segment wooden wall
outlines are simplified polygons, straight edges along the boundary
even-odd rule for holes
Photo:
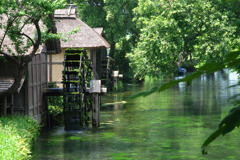
[[[29,115],[33,117],[39,121],[40,122],[47,112],[47,98],[43,96],[43,89],[48,87],[47,86],[47,54],[43,53],[42,54],[38,54],[34,56],[32,60],[28,65],[28,74],[25,78],[25,81],[19,93],[15,93],[13,96],[13,114],[18,114]],[[7,63],[0,63],[0,77],[4,78],[5,77],[13,77],[13,73],[16,67],[17,66],[12,63]]]
[[[47,98],[43,97],[43,89],[48,87],[47,86],[47,55],[45,54],[38,54],[33,58],[32,62],[29,63],[28,67],[28,71],[29,75],[27,83],[25,86],[25,101],[27,102],[25,105],[25,114],[29,115],[33,117],[39,121],[41,121],[44,116],[47,112]]]

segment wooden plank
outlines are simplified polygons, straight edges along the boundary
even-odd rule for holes
[[[6,116],[7,114],[7,97],[6,95],[3,99],[3,115]]]
[[[50,53],[49,58],[49,81],[52,82],[52,55]]]
[[[93,70],[92,68],[93,74],[93,80],[98,80],[99,78],[97,71],[96,67],[97,69],[97,58],[96,51],[94,48],[91,53],[92,64]]]
[[[11,102],[10,106],[11,104],[11,115],[13,115],[13,109],[14,101],[14,97],[12,93],[11,95],[11,99],[10,104]]]
[[[29,109],[29,116],[33,117],[34,116],[33,109]]]
[[[25,84],[24,89],[24,99],[25,97],[24,102],[24,114],[27,115],[29,114],[28,108],[29,104],[29,94],[30,96],[29,91],[29,86],[28,88],[29,84],[29,80],[27,80],[26,80],[24,84]],[[29,72],[29,78],[30,80],[31,74],[31,72]],[[29,66],[28,64],[28,70],[29,68],[30,64]]]

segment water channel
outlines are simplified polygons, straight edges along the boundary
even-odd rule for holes
[[[226,70],[207,76],[206,75],[194,80],[190,86],[183,83],[161,93],[155,93],[147,97],[142,97],[129,101],[127,99],[130,95],[147,90],[171,80],[172,79],[156,80],[148,80],[141,84],[129,84],[126,92],[108,94],[102,97],[101,118],[101,127],[97,130],[87,129],[83,131],[73,132],[65,132],[63,127],[56,128],[52,130],[42,134],[34,147],[34,160],[132,160],[209,160],[225,160],[230,159],[237,160],[240,155],[240,130],[238,129],[224,137],[220,137],[213,142],[208,149],[208,155],[204,156],[201,153],[201,146],[203,142],[216,128],[221,119],[228,113],[232,106],[226,100],[233,95],[239,92],[239,88],[227,88],[237,83],[237,75]]]

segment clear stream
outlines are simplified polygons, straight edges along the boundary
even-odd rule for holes
[[[208,148],[208,155],[204,156],[201,153],[201,146],[203,142],[216,128],[221,119],[228,113],[232,106],[226,100],[233,95],[239,92],[239,88],[227,88],[237,83],[237,75],[226,70],[213,75],[203,76],[194,80],[192,84],[188,86],[184,83],[180,83],[179,85],[161,93],[155,93],[147,97],[141,97],[127,102],[127,99],[130,95],[135,94],[141,91],[145,91],[171,80],[171,79],[145,81],[143,84],[129,84],[127,91],[119,93],[108,94],[102,97],[101,118],[101,127],[95,131],[88,129],[76,132],[65,132],[62,127],[54,129],[42,134],[34,147],[34,160],[132,160],[209,160],[226,160],[230,159],[235,160],[240,159],[240,130],[238,129],[224,137],[220,137],[213,142]]]

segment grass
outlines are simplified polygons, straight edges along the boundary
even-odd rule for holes
[[[39,132],[40,126],[38,122],[30,117],[24,116],[12,116],[8,117],[0,117],[0,157],[4,157],[5,160],[22,160],[31,159],[31,150],[33,142],[35,141],[39,134]]]

